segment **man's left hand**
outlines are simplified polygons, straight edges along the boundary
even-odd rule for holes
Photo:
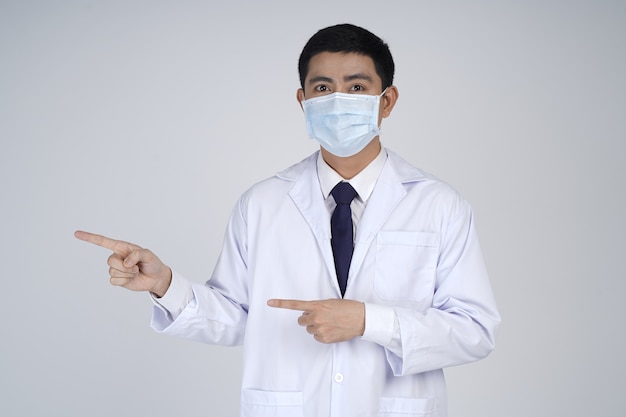
[[[340,299],[333,299],[314,301],[272,299],[267,302],[270,307],[302,311],[302,315],[298,319],[298,324],[306,328],[307,332],[313,335],[316,340],[322,343],[335,343],[349,340],[355,337],[362,336],[365,329],[365,307],[364,303],[352,300]]]

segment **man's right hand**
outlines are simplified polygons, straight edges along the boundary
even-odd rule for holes
[[[77,230],[74,234],[78,239],[112,250],[113,254],[108,259],[110,281],[112,285],[119,286],[135,291],[150,291],[158,297],[162,297],[168,289],[171,282],[172,274],[171,269],[160,261],[158,257],[150,251],[128,242],[108,238],[104,236]]]

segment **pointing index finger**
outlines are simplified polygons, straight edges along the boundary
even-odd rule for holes
[[[100,235],[83,231],[76,231],[74,234],[75,237],[79,239],[87,242],[104,248],[109,249],[119,254],[125,256],[133,250],[140,248],[133,244],[124,241],[116,240]]]
[[[311,301],[296,300],[282,299],[271,299],[267,302],[269,306],[276,308],[288,309],[292,310],[305,311],[309,310],[311,306]]]

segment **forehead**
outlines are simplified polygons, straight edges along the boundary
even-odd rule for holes
[[[335,80],[341,80],[352,75],[359,74],[365,74],[369,76],[377,82],[383,83],[376,72],[374,63],[371,57],[364,55],[351,52],[347,53],[337,52],[322,52],[313,56],[310,60],[307,75],[305,82],[313,78],[320,77],[326,77]]]

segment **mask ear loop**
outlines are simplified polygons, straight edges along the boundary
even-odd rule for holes
[[[383,98],[386,92],[388,88],[388,87],[383,90],[383,92],[378,96],[379,98],[379,107]],[[380,134],[381,127],[382,126],[378,123],[376,124]]]

